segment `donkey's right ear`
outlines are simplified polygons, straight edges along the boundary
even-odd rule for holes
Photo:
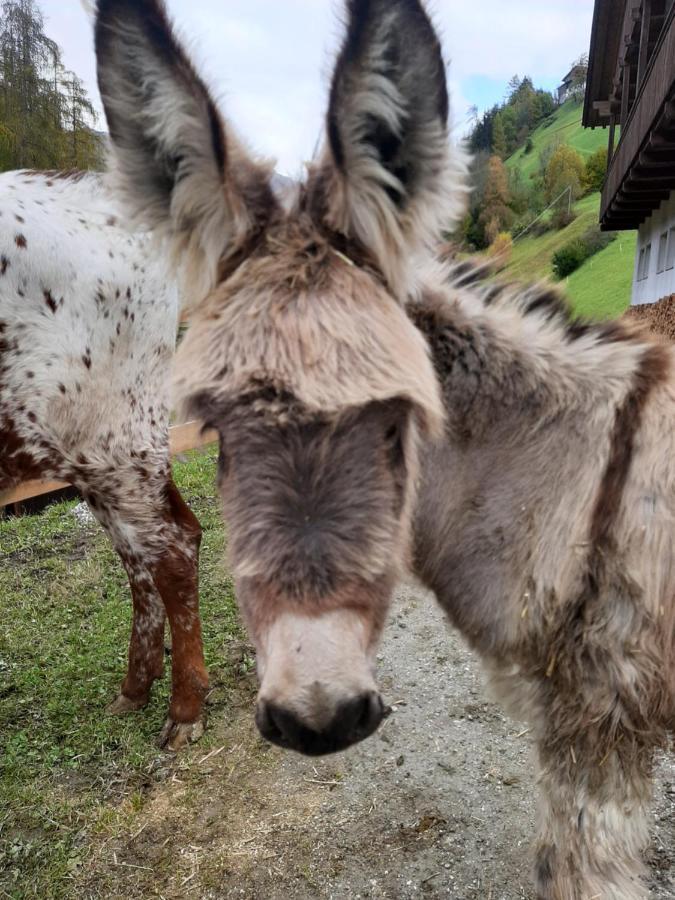
[[[193,286],[196,278],[202,296],[214,286],[220,266],[249,240],[253,232],[263,230],[275,206],[268,168],[254,163],[226,127],[206,87],[174,33],[162,0],[97,0],[95,34],[99,84],[111,136],[115,185],[133,222],[168,238],[181,263],[188,265]]]
[[[467,165],[463,151],[450,145],[448,128],[449,104],[444,63],[438,38],[421,0],[347,0],[347,32],[333,77],[327,121],[327,144],[322,158],[309,179],[308,194],[314,212],[332,230],[354,239],[369,251],[389,283],[391,290],[402,297],[407,293],[406,263],[415,251],[430,241],[439,241],[443,230],[451,227],[463,213]]]

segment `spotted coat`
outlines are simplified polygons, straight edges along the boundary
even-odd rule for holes
[[[164,264],[151,253],[147,238],[123,229],[114,203],[97,175],[22,172],[0,175],[0,494],[26,477],[45,477],[74,483],[110,537],[129,574],[134,602],[134,620],[128,673],[113,712],[144,705],[153,679],[162,673],[165,612],[182,622],[186,608],[191,658],[182,660],[181,627],[174,623],[174,693],[165,738],[178,744],[198,719],[206,681],[199,638],[196,571],[199,526],[171,483],[168,440],[168,374],[175,344],[179,307],[177,292]],[[159,573],[174,568],[187,588],[182,598],[177,584],[164,592]]]

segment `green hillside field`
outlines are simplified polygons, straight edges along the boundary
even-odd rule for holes
[[[582,316],[594,319],[614,318],[621,315],[630,304],[631,288],[637,237],[635,232],[620,232],[612,243],[589,259],[560,285],[568,296],[576,312]],[[559,231],[551,231],[539,236],[525,236],[514,243],[511,262],[502,275],[517,281],[530,282],[543,279],[553,280],[552,259],[554,254],[572,240],[581,236],[598,222],[600,196],[598,192],[581,199],[575,206],[576,219],[567,227]]]
[[[613,318],[621,315],[629,305],[636,244],[636,232],[621,232],[609,246],[588,260],[561,285],[579,316],[595,319]],[[511,261],[501,277],[527,282],[545,279],[553,280],[552,261],[554,254],[567,244],[598,224],[600,203],[600,193],[594,193],[579,200],[574,208],[576,219],[562,230],[552,230],[540,235],[527,235],[515,241]],[[581,125],[582,104],[569,100],[559,108],[547,122],[540,126],[532,135],[533,149],[528,155],[522,148],[505,161],[507,168],[519,168],[526,178],[537,177],[540,153],[551,143],[559,141],[575,148],[582,156],[587,157],[607,143],[607,133],[603,129],[589,130]]]
[[[587,260],[582,267],[565,280],[564,287],[576,312],[586,318],[599,319],[616,318],[624,312],[630,304],[632,280],[637,239],[636,231],[619,232],[617,238],[604,250]]]
[[[538,173],[540,153],[550,144],[557,142],[572,146],[586,159],[600,148],[607,146],[608,138],[607,131],[599,128],[594,130],[583,128],[581,123],[582,103],[570,100],[556,110],[554,114],[535,130],[532,135],[533,150],[528,154],[523,147],[506,160],[506,168],[519,168],[526,179],[534,177]]]

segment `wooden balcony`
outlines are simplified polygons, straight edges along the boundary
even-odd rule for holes
[[[636,97],[622,124],[620,142],[611,160],[602,194],[601,211],[601,224],[604,230],[631,230],[637,228],[675,189],[675,5],[671,5],[660,26],[658,39],[638,88]]]

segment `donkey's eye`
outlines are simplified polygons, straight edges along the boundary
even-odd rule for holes
[[[388,443],[392,443],[396,441],[400,438],[400,429],[398,423],[392,423],[388,428],[385,434],[385,438]]]

